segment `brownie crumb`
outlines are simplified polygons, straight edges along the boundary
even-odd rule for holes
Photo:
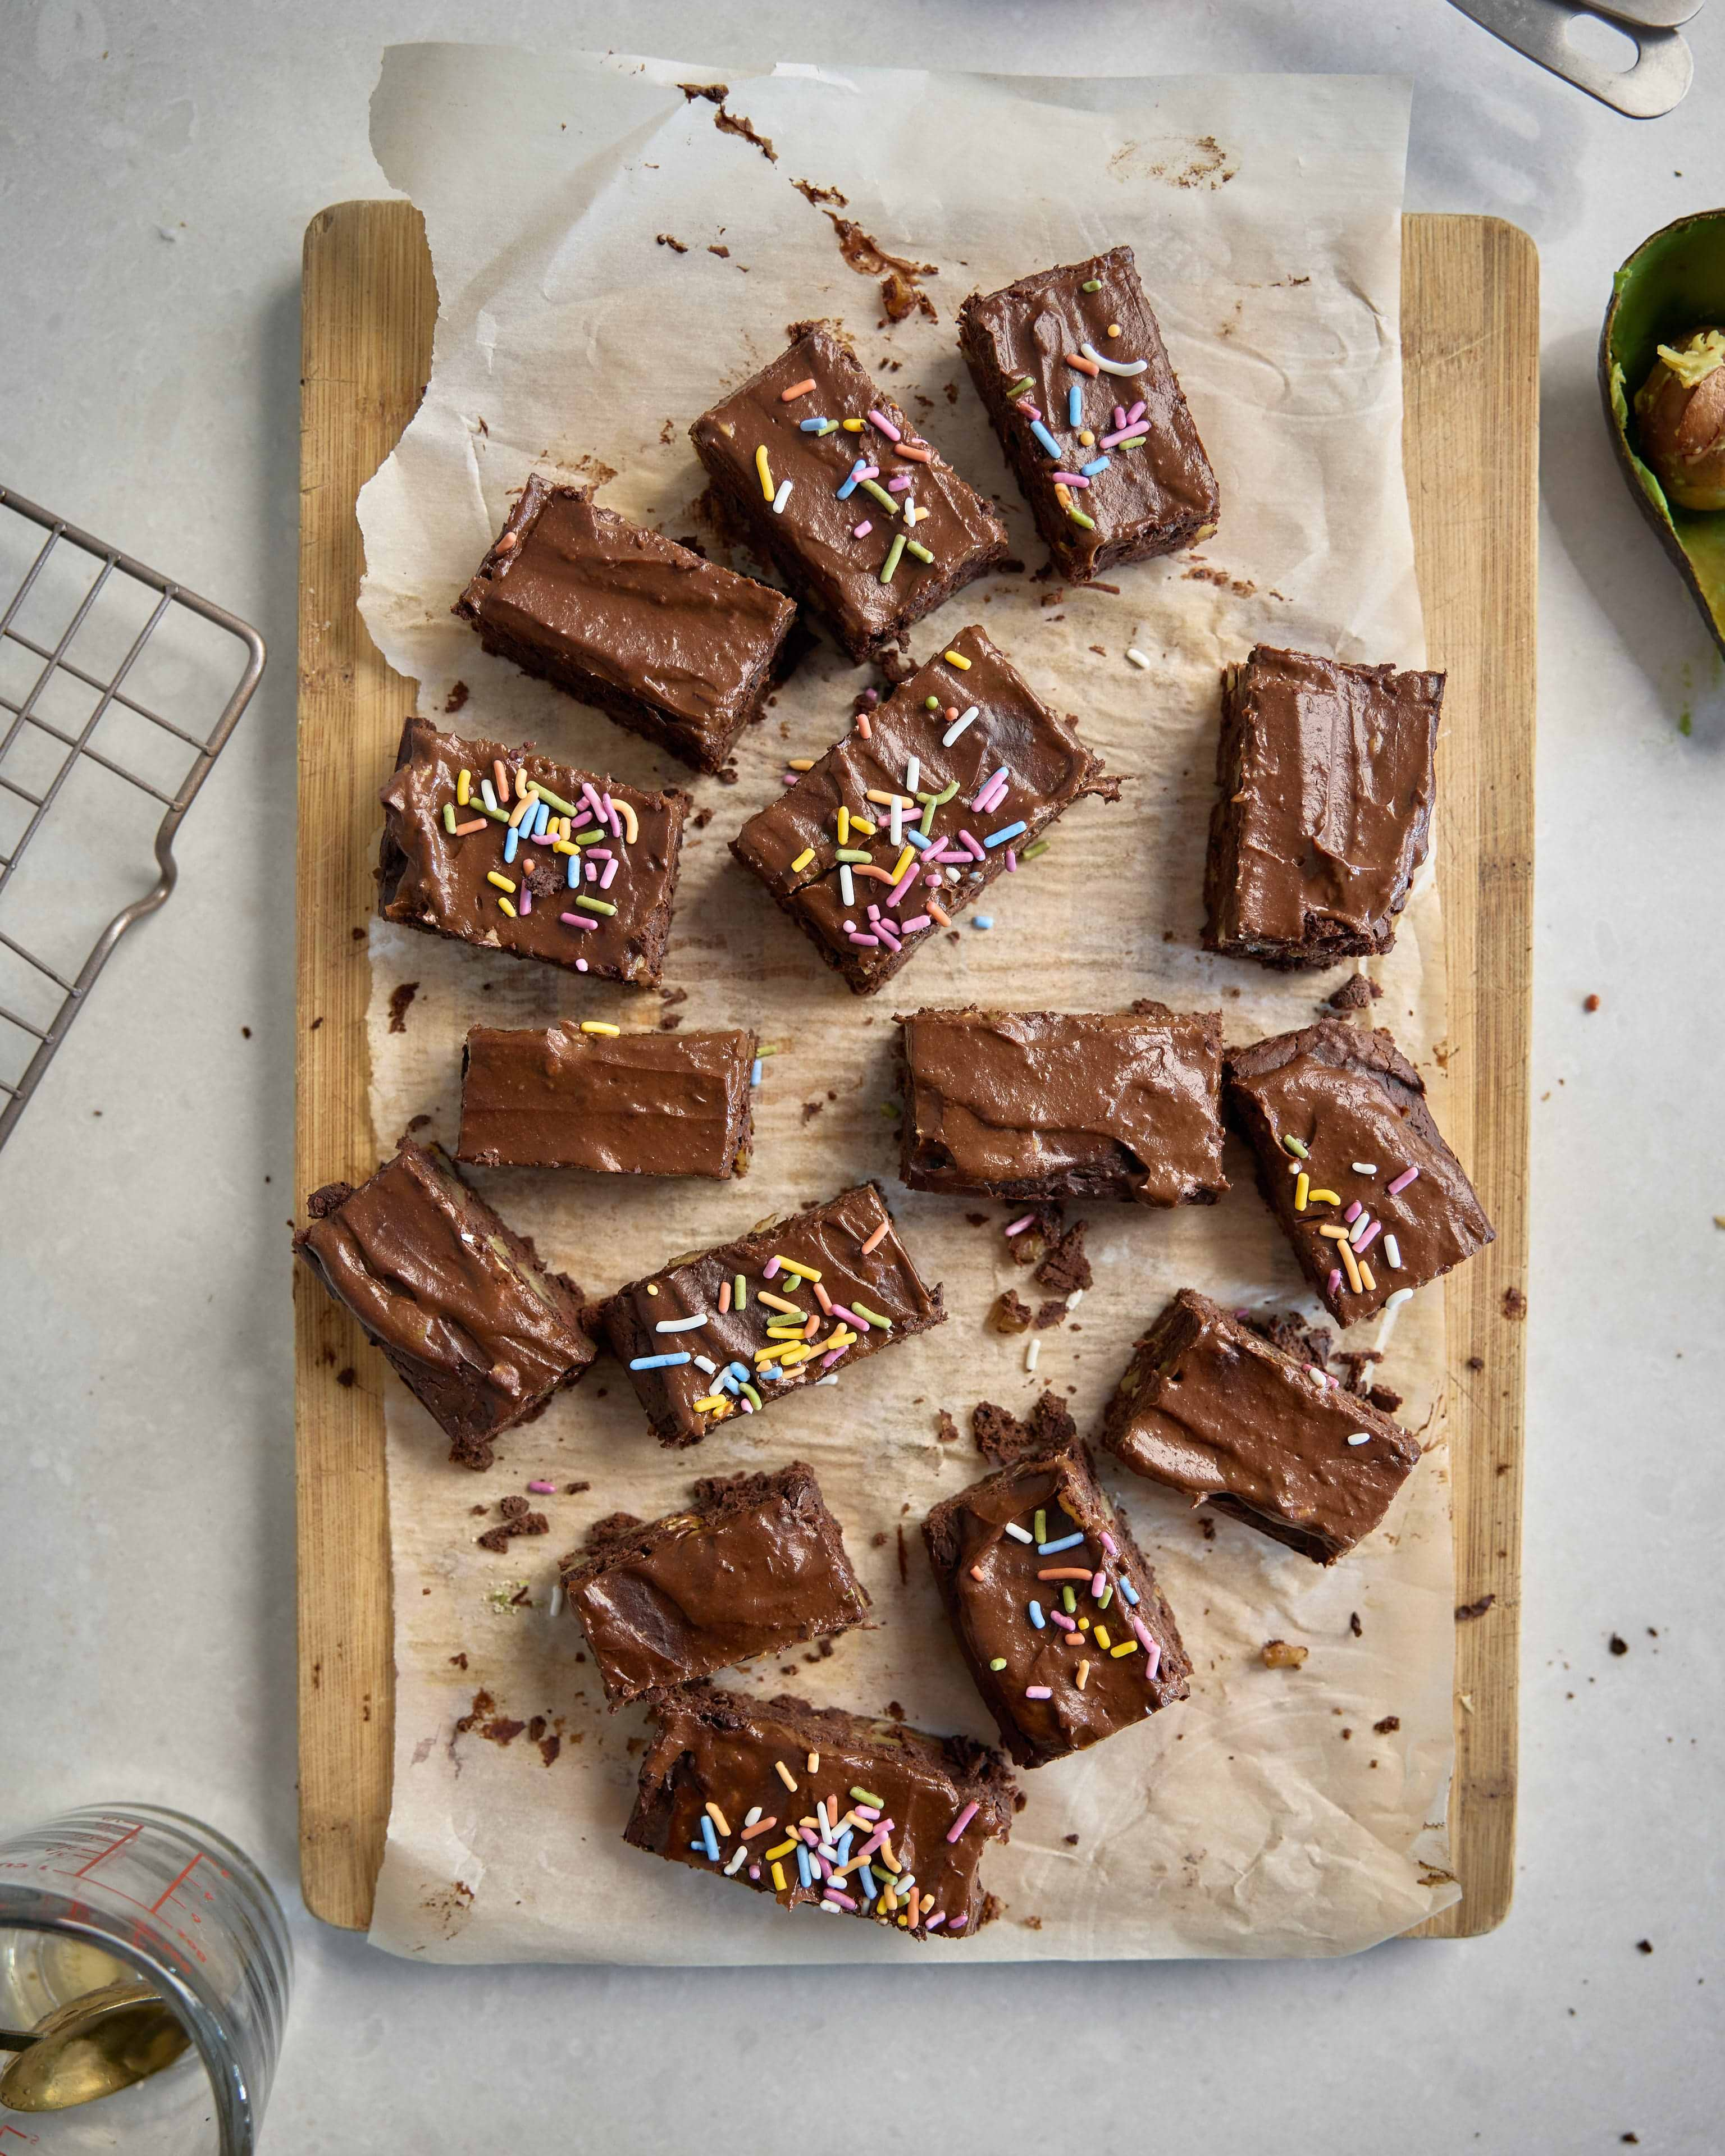
[[[1327,999],[1328,1007],[1337,1011],[1346,1011],[1365,1008],[1372,1002],[1380,998],[1383,992],[1380,986],[1364,974],[1355,973],[1342,983]]]
[[[1069,1313],[1065,1297],[1057,1297],[1040,1303],[1032,1321],[1034,1330],[1045,1330],[1063,1322]]]
[[[824,203],[829,203],[841,208],[848,207],[848,199],[837,187],[818,185],[806,179],[798,178],[792,181],[792,185],[812,205],[818,207]]]
[[[1478,1618],[1487,1613],[1494,1605],[1497,1599],[1494,1592],[1489,1592],[1475,1601],[1455,1608],[1455,1617],[1457,1621],[1469,1621]]]
[[[1089,1289],[1093,1283],[1093,1273],[1085,1251],[1086,1224],[1080,1220],[1051,1245],[1033,1276],[1037,1281],[1062,1296]]]
[[[506,1514],[503,1520],[476,1537],[478,1546],[493,1553],[503,1553],[511,1539],[521,1536],[536,1536],[549,1532],[549,1522],[547,1515],[525,1509],[525,1501],[505,1499],[502,1506],[506,1507],[513,1502],[522,1505],[523,1510]]]
[[[1636,1943],[1636,1951],[1645,1955],[1651,1955],[1654,1950],[1651,1941],[1643,1938]]]
[[[989,1402],[979,1403],[972,1414],[973,1435],[978,1450],[995,1466],[1005,1466],[1021,1457],[1040,1456],[1065,1449],[1076,1440],[1078,1429],[1071,1415],[1056,1394],[1045,1389],[1034,1406],[1027,1422],[1021,1422],[1004,1408]]]
[[[1615,1656],[1621,1656],[1626,1655],[1629,1650],[1628,1643],[1619,1635],[1614,1632],[1609,1637],[1608,1644],[1609,1652]]]
[[[1080,1835],[1076,1833],[1070,1833],[1062,1837],[1068,1846],[1078,1846],[1080,1840]]]
[[[824,1104],[819,1100],[803,1101],[801,1106],[801,1120],[804,1127],[820,1113]]]
[[[1373,1384],[1367,1389],[1364,1396],[1369,1403],[1384,1413],[1393,1415],[1399,1411],[1404,1404],[1404,1396],[1392,1389],[1380,1385]]]
[[[389,998],[388,1031],[392,1034],[405,1033],[407,1013],[420,987],[418,981],[401,983],[391,993]]]
[[[1002,1293],[994,1304],[988,1322],[992,1329],[1002,1334],[1011,1335],[1023,1332],[1031,1326],[1032,1313],[1029,1306],[1014,1290],[1009,1289]]]
[[[1483,1370],[1485,1367],[1484,1358],[1474,1354],[1466,1358],[1466,1367],[1471,1372],[1479,1372]]]
[[[1373,1724],[1374,1732],[1381,1735],[1386,1735],[1399,1731],[1401,1726],[1399,1716],[1392,1715],[1386,1716]]]
[[[465,1671],[469,1667],[469,1660],[466,1653],[463,1650],[449,1658],[451,1666]]]
[[[412,1134],[429,1125],[433,1119],[430,1114],[421,1112],[410,1118],[406,1127],[408,1132]]]
[[[457,680],[451,687],[444,707],[445,713],[454,714],[463,709],[469,700],[470,691],[468,686],[464,681]]]
[[[959,1434],[957,1424],[950,1414],[943,1409],[937,1412],[936,1421],[936,1433],[938,1441],[944,1445],[957,1442]]]
[[[1254,1312],[1236,1309],[1235,1318],[1281,1352],[1303,1363],[1327,1369],[1331,1356],[1332,1334],[1326,1328],[1307,1327],[1295,1313]]]
[[[1200,1518],[1198,1524],[1202,1540],[1212,1543],[1216,1540],[1216,1529],[1214,1521],[1207,1515]]]
[[[1061,1234],[1065,1209],[1058,1200],[1039,1203],[1029,1208],[1029,1224],[1007,1239],[1009,1250],[1016,1264],[1040,1266]],[[1026,1215],[1015,1210],[1004,1225],[1011,1225]]]
[[[1343,1389],[1358,1397],[1364,1397],[1368,1390],[1364,1375],[1370,1367],[1382,1360],[1381,1353],[1374,1350],[1338,1350],[1334,1351],[1332,1360],[1343,1370]]]
[[[1262,1662],[1266,1668],[1298,1668],[1303,1666],[1308,1657],[1309,1650],[1306,1646],[1291,1644],[1278,1637],[1265,1641],[1261,1652]]]
[[[708,244],[706,250],[709,254],[722,259],[729,259],[730,250],[727,246],[721,244]]]
[[[888,1718],[895,1722],[901,1723],[906,1720],[906,1712],[901,1704],[895,1699],[887,1702],[885,1712]]]
[[[1584,1010],[1588,1013],[1597,1012],[1600,1007],[1600,997],[1596,993],[1589,993],[1584,999],[1583,1004]]]
[[[1518,1321],[1525,1319],[1527,1310],[1527,1301],[1524,1292],[1516,1286],[1504,1289],[1502,1306],[1503,1317],[1507,1319]]]
[[[545,1767],[549,1768],[560,1754],[562,1741],[561,1734],[551,1733],[536,1741]]]
[[[320,1188],[308,1195],[306,1209],[311,1218],[321,1219],[336,1211],[353,1194],[354,1186],[346,1182],[336,1182]]]
[[[1349,1620],[1349,1630],[1355,1638],[1363,1636],[1363,1625],[1358,1612],[1350,1612]]]
[[[886,1531],[876,1531],[870,1537],[870,1547],[877,1549],[886,1547],[889,1538]]]
[[[666,231],[655,235],[656,242],[659,245],[669,248],[679,254],[685,254],[689,250],[687,244]]]
[[[590,1490],[592,1486],[590,1481],[583,1480],[572,1482],[565,1486],[565,1494],[576,1495],[583,1493]]]

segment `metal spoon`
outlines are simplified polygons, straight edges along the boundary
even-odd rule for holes
[[[130,1980],[114,1983],[73,1999],[49,2014],[31,2031],[0,2030],[0,2051],[18,2053],[0,2076],[0,2107],[27,2113],[64,2110],[116,2092],[166,2068],[183,2054],[191,2040],[163,1999],[146,1982]]]
[[[1599,0],[1596,7],[1584,0],[1450,0],[1450,4],[1529,59],[1628,117],[1644,119],[1660,117],[1680,103],[1691,86],[1694,66],[1690,48],[1677,29],[1665,25],[1689,19],[1700,9],[1686,0]],[[1569,26],[1579,18],[1590,16],[1608,20],[1635,40],[1637,57],[1633,65],[1620,72],[1586,56],[1568,42]]]

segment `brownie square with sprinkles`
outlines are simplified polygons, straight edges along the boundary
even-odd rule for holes
[[[1010,1756],[1022,1767],[1038,1767],[1086,1748],[1187,1695],[1191,1666],[1173,1617],[1128,1526],[1097,1483],[1088,1450],[1077,1444],[1045,1456],[1019,1459],[933,1508],[924,1524],[924,1537],[956,1640]]]
[[[991,1842],[1008,1840],[1013,1814],[1024,1802],[1000,1754],[967,1737],[932,1735],[897,1720],[815,1707],[792,1695],[752,1700],[701,1683],[675,1690],[648,1710],[658,1730],[642,1759],[638,1793],[624,1836],[632,1846],[753,1889],[788,1909],[804,1906],[872,1921],[921,1939],[967,1937],[997,1912],[978,1876],[981,1860]]]
[[[1224,1061],[1224,1113],[1253,1148],[1259,1189],[1276,1214],[1304,1271],[1332,1315],[1344,1327],[1403,1304],[1415,1289],[1445,1273],[1494,1240],[1494,1232],[1462,1167],[1444,1139],[1429,1108],[1423,1081],[1387,1032],[1358,1028],[1338,1018],[1230,1052]]]
[[[845,346],[825,329],[809,329],[787,352],[694,423],[691,439],[723,506],[778,570],[793,596],[822,619],[851,659],[865,662],[1005,556],[1008,534],[995,512],[921,434],[900,406],[875,384]]]
[[[626,786],[554,762],[533,751],[441,733],[427,719],[411,718],[403,731],[395,773],[380,795],[386,815],[378,871],[382,917],[433,934],[640,988],[658,986],[668,937],[688,797],[680,791],[654,792]]]
[[[1137,274],[1132,249],[1123,244],[1081,263],[1045,270],[988,295],[972,295],[959,309],[960,342],[969,370],[1060,575],[1080,583],[1114,566],[1175,551],[1212,535],[1219,513],[1217,483]]]
[[[732,1416],[755,1414],[810,1384],[831,1383],[870,1355],[945,1321],[941,1288],[927,1288],[902,1243],[878,1185],[868,1182],[713,1249],[675,1258],[655,1274],[617,1290],[599,1306],[598,1318],[614,1354],[625,1363],[651,1427],[666,1446],[691,1446]]]
[[[873,993],[1003,875],[1013,875],[1047,850],[1041,835],[1075,800],[1092,793],[1112,799],[1116,786],[1070,724],[1044,705],[979,628],[969,627],[874,709],[778,798],[745,824],[730,847],[857,994]]]

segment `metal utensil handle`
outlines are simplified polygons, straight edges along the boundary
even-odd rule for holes
[[[1656,118],[1673,109],[1689,90],[1693,75],[1692,56],[1686,42],[1676,28],[1650,28],[1620,12],[1615,20],[1604,9],[1582,4],[1580,0],[1450,0],[1451,5],[1527,57],[1626,116],[1640,119]],[[1637,47],[1637,61],[1627,70],[1615,71],[1586,57],[1569,42],[1569,24],[1582,16],[1605,22],[1630,37]]]

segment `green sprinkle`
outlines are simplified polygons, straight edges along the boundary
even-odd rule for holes
[[[997,1657],[990,1660],[988,1666],[991,1671],[998,1672],[1008,1667],[1005,1657]]]
[[[1046,1527],[1046,1513],[1045,1509],[1039,1508],[1034,1511],[1033,1523],[1034,1540],[1039,1543],[1048,1539]]]
[[[817,428],[812,430],[817,439],[823,439],[828,434],[839,429],[839,423],[829,419],[822,421]]]
[[[860,1786],[852,1786],[848,1794],[854,1799],[884,1809],[886,1800],[883,1797]]]
[[[472,798],[469,804],[470,808],[475,813],[506,825],[510,821],[509,812],[498,808],[492,808],[478,798]]]
[[[1112,1582],[1106,1583],[1101,1594],[1095,1598],[1099,1608],[1106,1610],[1112,1599],[1114,1591]]]
[[[902,556],[906,542],[904,535],[901,533],[893,539],[878,580],[882,585],[890,584],[893,579]]]
[[[949,782],[946,788],[937,793],[917,793],[915,798],[927,808],[937,808],[952,798],[957,791],[957,781]]]
[[[761,1409],[763,1404],[761,1395],[756,1388],[752,1384],[745,1383],[740,1385],[740,1390],[751,1402],[757,1410]]]
[[[891,1330],[891,1321],[872,1309],[853,1296],[849,1305],[855,1312],[870,1323],[884,1330]]]
[[[935,811],[934,804],[931,803],[924,808],[917,826],[921,834],[925,838],[932,836],[932,824]]]
[[[572,832],[568,842],[578,848],[598,844],[613,836],[607,825],[595,824],[582,830]]]
[[[839,862],[866,865],[871,864],[872,855],[866,850],[847,848],[836,848],[835,857]]]
[[[875,480],[865,480],[860,482],[860,489],[875,500],[888,514],[895,516],[899,515],[900,505],[896,500]]]
[[[739,1271],[734,1277],[733,1306],[738,1312],[747,1308],[747,1286],[746,1276]]]
[[[444,803],[442,813],[445,829],[451,835],[454,835],[455,827],[455,817],[454,805],[450,803]]]
[[[1073,1588],[1069,1582],[1061,1587],[1061,1597],[1063,1607],[1068,1614],[1076,1614],[1076,1598]]]
[[[755,1052],[757,1060],[762,1060],[774,1055],[780,1052],[780,1044],[762,1044],[757,1045]]]
[[[1101,280],[1096,278],[1092,278],[1083,281],[1080,289],[1087,293],[1094,292],[1101,289]]]
[[[577,897],[575,902],[578,906],[603,916],[614,916],[617,910],[614,904],[583,895]]]
[[[1286,1150],[1298,1158],[1306,1159],[1310,1158],[1309,1150],[1303,1142],[1291,1136],[1283,1136],[1281,1142]]]
[[[1092,530],[1096,528],[1095,521],[1075,506],[1069,506],[1067,514],[1070,519],[1087,529]]]
[[[941,707],[939,697],[933,696],[925,698],[924,708],[932,712],[939,711]]]
[[[1017,398],[1034,388],[1034,378],[1025,376],[1010,386],[1004,393],[1009,398]]]
[[[1019,857],[1022,861],[1035,858],[1049,850],[1051,842],[1040,838],[1031,845],[1023,850]]]
[[[934,557],[932,552],[920,542],[912,539],[907,539],[906,543],[908,552],[925,563],[932,563]]]
[[[551,808],[559,814],[572,816],[578,813],[575,805],[561,798],[536,781],[530,779],[526,781],[526,790],[545,801]]]

